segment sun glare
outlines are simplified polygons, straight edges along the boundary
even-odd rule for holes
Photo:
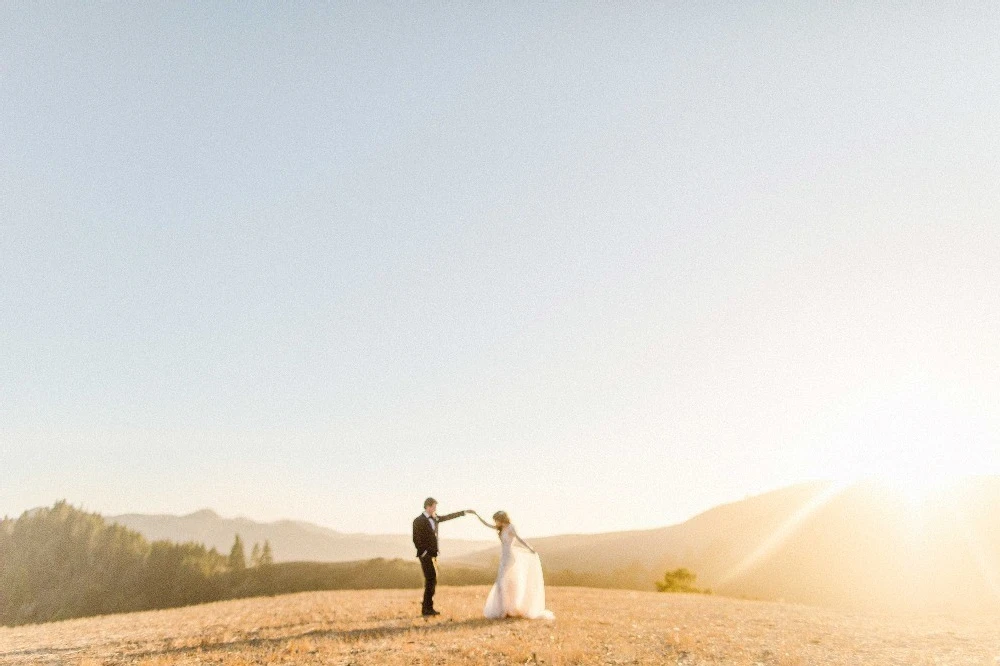
[[[942,473],[929,467],[921,469],[911,467],[905,469],[885,470],[870,474],[862,474],[838,478],[839,485],[846,488],[863,485],[876,488],[888,495],[897,498],[912,508],[919,509],[929,502],[935,501],[942,492],[959,481],[962,475]]]
[[[876,484],[884,488],[892,494],[898,496],[908,505],[919,508],[933,498],[935,494],[951,482],[952,478],[933,473],[929,470],[925,471],[911,470],[907,472],[880,473],[869,478]]]

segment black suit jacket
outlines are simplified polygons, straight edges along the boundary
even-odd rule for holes
[[[422,512],[413,522],[413,543],[417,550],[417,557],[427,556],[438,557],[438,523],[466,515],[464,510],[454,513],[436,517],[434,521],[434,528],[431,527],[431,521]]]

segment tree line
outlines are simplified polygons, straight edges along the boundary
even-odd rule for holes
[[[341,563],[292,562],[275,564],[270,543],[255,544],[248,559],[243,541],[237,534],[228,556],[198,543],[149,542],[139,533],[104,520],[99,514],[85,512],[62,501],[51,507],[27,512],[17,519],[5,518],[0,522],[0,625],[12,626],[104,614],[167,608],[242,597],[331,589],[418,588],[424,584],[417,563],[383,559]],[[492,582],[488,571],[450,567],[441,578],[442,584],[465,585]]]

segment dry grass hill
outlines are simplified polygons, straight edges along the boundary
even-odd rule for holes
[[[556,613],[555,621],[487,621],[480,616],[486,587],[444,588],[436,596],[445,615],[429,622],[418,618],[419,591],[405,590],[317,592],[222,602],[176,609],[82,619],[50,624],[0,629],[0,665],[68,665],[81,666],[205,664],[244,666],[251,664],[428,665],[487,664],[651,664],[755,666],[807,666],[866,664],[910,666],[1000,664],[1000,615],[922,615],[905,617],[712,597],[576,588],[550,588],[547,605]]]

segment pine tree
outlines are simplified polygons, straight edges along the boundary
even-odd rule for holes
[[[228,563],[229,569],[233,571],[242,571],[246,569],[246,560],[244,546],[241,537],[237,534],[236,534],[234,543],[229,556]]]
[[[259,543],[255,542],[251,552],[250,561],[250,567],[256,567],[260,565],[261,550]]]
[[[265,540],[263,548],[260,554],[259,561],[259,566],[271,566],[274,562],[272,551],[269,540]]]

